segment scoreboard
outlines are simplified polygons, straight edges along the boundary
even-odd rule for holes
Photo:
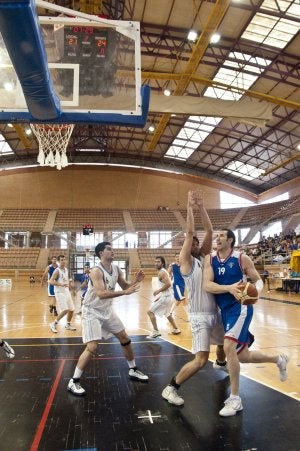
[[[113,96],[115,83],[114,76],[117,70],[116,59],[116,31],[112,29],[104,29],[99,27],[74,25],[74,26],[64,26],[64,42],[62,62],[79,64],[79,91],[80,95],[101,95],[105,97]],[[68,85],[68,80],[64,80],[64,86]],[[67,86],[66,91],[70,90],[71,86]]]
[[[83,235],[89,235],[93,233],[93,225],[91,224],[84,224],[83,227]]]
[[[103,59],[108,58],[108,30],[103,30],[90,26],[74,26],[70,27],[65,27],[64,46],[65,52],[65,59],[69,62],[73,61],[81,62],[85,62],[90,65],[102,65]]]

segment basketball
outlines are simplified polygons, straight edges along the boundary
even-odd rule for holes
[[[242,305],[249,305],[254,304],[257,302],[258,298],[258,293],[257,289],[255,285],[249,282],[242,284],[240,284],[240,289],[241,293],[239,301]]]

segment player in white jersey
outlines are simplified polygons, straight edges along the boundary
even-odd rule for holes
[[[136,273],[134,282],[130,284],[124,278],[122,272],[117,265],[112,264],[114,253],[110,242],[101,242],[96,246],[95,251],[96,256],[100,259],[99,265],[92,268],[87,292],[83,300],[82,315],[82,327],[83,341],[87,346],[79,358],[73,377],[70,380],[67,389],[76,396],[81,396],[85,394],[85,391],[80,384],[80,378],[84,370],[92,358],[97,355],[98,341],[103,338],[107,339],[114,336],[118,339],[122,347],[123,352],[129,367],[129,377],[141,381],[148,381],[148,377],[139,370],[136,365],[130,339],[125,330],[123,323],[114,311],[112,305],[114,298],[134,293],[139,290],[139,284],[144,278],[144,274],[141,270]],[[115,289],[117,283],[123,289],[116,292]]]
[[[177,391],[184,382],[205,366],[208,360],[211,344],[216,344],[217,361],[213,365],[215,369],[227,371],[227,367],[223,348],[224,334],[220,313],[213,296],[203,290],[203,272],[204,260],[203,256],[209,254],[211,250],[213,230],[211,222],[204,207],[201,193],[194,191],[188,192],[187,217],[187,228],[184,243],[180,255],[180,269],[184,279],[189,296],[188,308],[192,334],[192,351],[195,355],[194,359],[183,366],[177,375],[173,377],[170,383],[162,392],[162,397],[172,404],[177,405],[184,405],[184,399],[178,395]],[[201,248],[198,239],[195,235],[193,208],[197,206],[200,211],[202,223],[205,231],[205,235]]]
[[[50,324],[51,331],[54,333],[57,333],[57,325],[60,320],[67,314],[67,322],[65,328],[68,330],[74,331],[77,329],[71,325],[71,320],[73,316],[74,310],[74,305],[71,294],[69,288],[69,277],[68,270],[66,267],[66,259],[64,255],[59,255],[57,258],[59,265],[54,271],[49,282],[50,284],[54,286],[54,290],[56,301],[56,307],[58,315],[55,321]]]
[[[161,336],[157,326],[156,315],[161,317],[166,316],[172,327],[172,333],[176,335],[182,332],[178,328],[172,315],[171,310],[173,303],[173,294],[171,286],[172,285],[170,277],[168,272],[165,267],[166,265],[164,257],[158,255],[155,259],[155,266],[158,272],[158,287],[153,293],[155,299],[147,313],[149,317],[153,327],[153,332],[146,338],[155,338]]]

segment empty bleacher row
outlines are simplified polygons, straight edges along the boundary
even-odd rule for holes
[[[84,224],[92,224],[95,231],[110,231],[114,230],[119,231],[126,231],[122,210],[78,209],[65,209],[63,210],[58,210],[56,216],[54,227],[54,231],[80,231]]]
[[[162,256],[165,258],[166,262],[166,267],[173,262],[174,262],[175,258],[175,254],[180,251],[180,248],[174,248],[170,249],[160,248],[153,249],[145,248],[141,248],[143,249],[138,249],[138,253],[141,267],[144,268],[155,268],[154,263],[156,257],[158,256]]]
[[[39,256],[40,248],[19,248],[1,249],[0,247],[0,268],[11,268],[15,269],[28,268],[36,268],[38,256]]]
[[[148,210],[129,210],[132,220],[134,226],[136,231],[155,231],[160,230],[173,231],[177,231],[182,229],[176,217],[172,211]]]
[[[15,232],[28,231],[41,231],[44,229],[47,218],[50,210],[46,209],[4,209],[0,217],[0,230],[5,231]]]

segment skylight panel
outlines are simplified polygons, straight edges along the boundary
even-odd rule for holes
[[[185,148],[181,148],[177,146],[173,146],[172,144],[168,150],[165,155],[165,157],[177,159],[182,161],[186,161],[194,152],[194,149]]]
[[[289,15],[294,16],[300,18],[300,5],[298,0],[294,1],[288,0],[265,0],[261,6],[262,9],[267,9],[265,10],[284,12],[288,14]]]
[[[236,160],[236,161],[231,162],[225,166],[222,170],[222,171],[230,174],[237,177],[250,181],[254,179],[259,177],[260,175],[264,173],[264,170],[256,168],[255,166],[248,164],[246,164],[240,161]]]
[[[13,152],[11,148],[7,142],[6,141],[3,135],[0,132],[0,155],[4,155],[13,154]]]
[[[297,23],[287,19],[281,18],[277,18],[271,17],[265,14],[257,13],[252,20],[244,32],[241,37],[247,39],[261,43],[265,43],[271,46],[279,48],[284,48],[287,44],[299,30],[299,27]]]

